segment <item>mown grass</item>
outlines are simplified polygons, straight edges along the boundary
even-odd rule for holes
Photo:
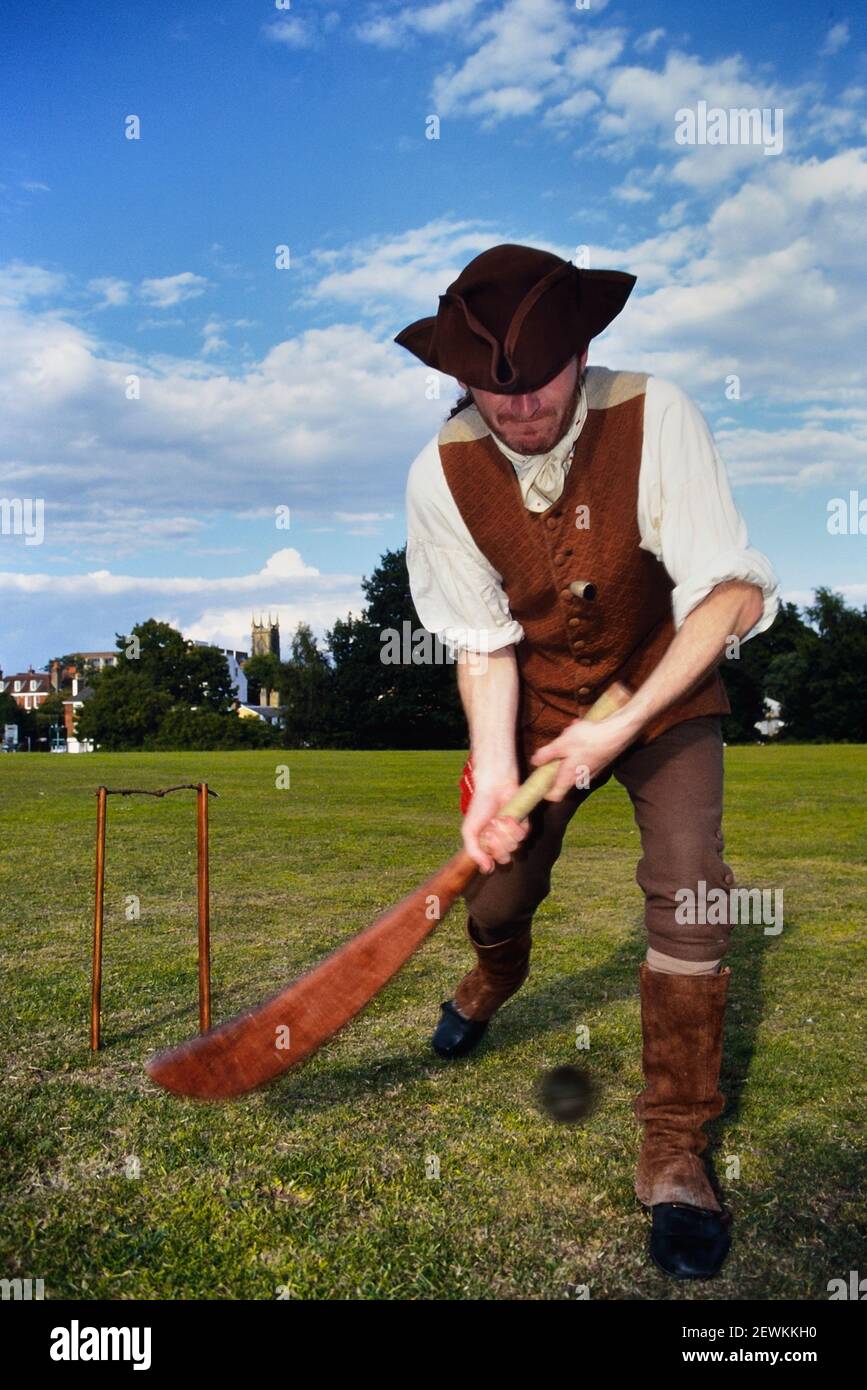
[[[206,778],[221,796],[211,804],[212,942],[215,1022],[272,991],[347,938],[431,872],[456,847],[459,753],[318,752],[3,758],[0,762],[0,874],[3,976],[0,1253],[4,1275],[45,1279],[46,1297],[102,1298],[304,1298],[563,1299],[583,1284],[602,1299],[827,1298],[827,1281],[867,1267],[864,1191],[866,747],[728,749],[727,856],[742,884],[785,889],[786,926],[776,938],[753,926],[736,933],[724,1078],[728,1109],[712,1129],[716,1165],[736,1219],[734,1249],[719,1280],[700,1286],[672,1284],[645,1260],[646,1219],[631,1190],[639,1134],[630,1103],[640,1086],[637,967],[644,950],[640,895],[633,878],[639,844],[626,795],[611,783],[594,795],[573,823],[551,897],[537,916],[533,973],[471,1060],[441,1064],[428,1047],[439,1006],[469,963],[459,907],[362,1017],[305,1066],[265,1091],[223,1107],[181,1102],[156,1090],[142,1068],[149,1053],[196,1032],[194,794],[109,801],[103,1052],[87,1051],[95,785],[156,787]],[[571,1060],[590,1061],[602,1098],[591,1119],[579,1127],[555,1125],[536,1109],[535,1086],[541,1069]],[[574,1052],[578,1023],[590,1027],[590,1056]],[[126,895],[140,897],[141,920],[125,920]],[[274,785],[280,760],[292,770],[290,790]],[[439,1156],[440,1179],[426,1179],[426,1156]]]

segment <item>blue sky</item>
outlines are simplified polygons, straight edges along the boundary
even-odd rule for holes
[[[0,497],[45,499],[44,542],[0,533],[0,665],[7,673],[67,650],[113,647],[115,633],[150,615],[173,621],[190,636],[245,646],[251,609],[279,612],[285,634],[303,617],[319,632],[361,601],[360,583],[384,549],[404,543],[403,488],[410,461],[436,429],[455,393],[447,378],[429,400],[429,373],[391,341],[404,324],[436,309],[437,296],[474,254],[500,241],[522,241],[639,275],[628,309],[591,348],[591,363],[650,371],[676,381],[696,398],[710,419],[754,542],[774,559],[786,596],[803,602],[820,583],[867,602],[867,536],[828,534],[828,502],[854,489],[867,498],[867,311],[863,272],[867,198],[867,39],[856,7],[730,3],[722,7],[559,0],[440,0],[411,4],[337,0],[120,3],[4,0],[0,35]],[[675,111],[701,103],[783,111],[783,153],[767,156],[760,145],[686,146],[675,142]],[[739,376],[740,399],[726,399],[726,378]],[[289,246],[289,268],[275,268],[276,246]],[[140,118],[140,139],[125,138],[127,117]],[[290,507],[290,529],[275,526],[277,507]],[[425,138],[429,116],[439,117],[439,140]],[[140,399],[127,399],[128,378],[140,381]]]

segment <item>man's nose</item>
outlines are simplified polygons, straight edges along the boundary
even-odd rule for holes
[[[524,419],[531,418],[539,411],[539,398],[533,394],[526,394],[524,395],[517,395],[513,397],[512,413],[514,418],[519,419]]]

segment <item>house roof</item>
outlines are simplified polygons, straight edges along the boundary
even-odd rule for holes
[[[273,722],[282,716],[282,708],[264,705],[255,705],[248,702],[236,701],[240,717],[250,717],[254,716],[269,722]],[[240,713],[247,710],[246,715]]]
[[[23,685],[26,681],[28,688],[31,681],[39,682],[37,689],[50,689],[50,677],[48,673],[31,670],[24,672],[3,674],[0,678],[0,685],[8,692],[11,688],[14,692],[14,683],[19,680]],[[25,693],[23,690],[16,693]]]
[[[63,700],[63,704],[70,704],[77,705],[92,697],[93,693],[93,688],[87,685],[80,687],[76,695]]]

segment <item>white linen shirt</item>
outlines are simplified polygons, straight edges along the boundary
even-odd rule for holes
[[[779,606],[779,584],[767,557],[749,545],[746,525],[734,502],[725,469],[704,416],[688,395],[672,382],[650,376],[646,383],[642,453],[640,463],[637,505],[640,546],[661,560],[673,582],[672,609],[676,629],[717,584],[736,579],[759,586],[764,596],[764,614],[748,635],[754,636],[771,626]],[[523,628],[511,615],[501,577],[478,548],[451,494],[442,468],[437,435],[422,449],[411,466],[406,490],[407,560],[412,596],[422,624],[451,650],[492,651],[523,640]],[[571,456],[563,463],[564,477],[571,463]]]

